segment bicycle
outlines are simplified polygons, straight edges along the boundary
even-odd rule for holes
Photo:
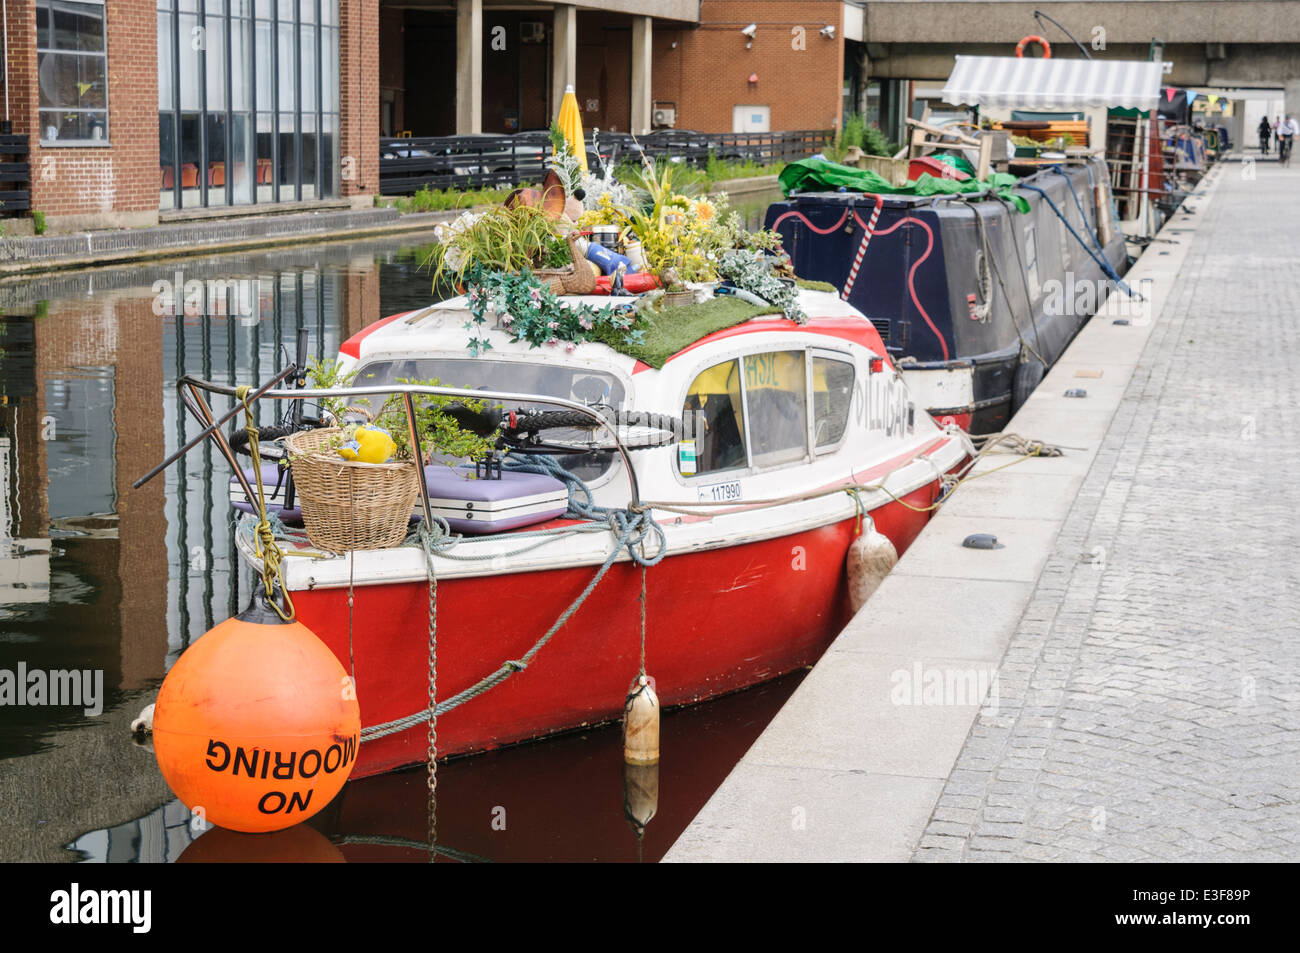
[[[1280,136],[1279,149],[1279,162],[1283,168],[1288,168],[1291,156],[1293,145],[1293,136],[1290,135]]]

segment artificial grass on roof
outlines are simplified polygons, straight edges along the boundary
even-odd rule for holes
[[[754,305],[731,296],[719,296],[702,303],[678,307],[664,307],[660,310],[639,312],[631,333],[603,329],[593,339],[656,369],[661,369],[669,357],[711,333],[731,327],[761,315],[782,313],[779,307]]]
[[[809,290],[835,293],[839,290],[833,285],[826,282],[796,278],[795,280],[798,287],[802,289]]]

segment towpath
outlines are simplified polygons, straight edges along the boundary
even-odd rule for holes
[[[1027,461],[961,488],[673,847],[667,860],[1158,861],[1300,860],[1300,525],[1300,421],[1300,171],[1249,163],[1220,165],[1129,276],[1150,279],[1151,314],[1124,315],[1112,308],[1092,321],[1008,429],[1077,449],[1060,458]],[[976,531],[997,533],[1004,550],[962,550],[961,538]],[[1069,388],[1085,388],[1086,399],[1064,398]]]

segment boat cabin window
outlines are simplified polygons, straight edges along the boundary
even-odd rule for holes
[[[696,475],[749,466],[745,443],[739,361],[734,359],[706,369],[695,378],[688,391],[683,405],[683,421],[692,421],[696,444]]]
[[[851,404],[854,379],[854,365],[847,361],[821,357],[813,357],[813,398],[815,447],[819,450],[832,448],[840,442],[846,431]]]
[[[744,356],[746,411],[748,418],[752,465],[766,467],[799,460],[806,455],[808,433],[805,359],[803,351],[781,351]]]
[[[395,383],[402,379],[437,380],[444,386],[550,396],[590,405],[624,406],[626,393],[623,383],[612,374],[564,365],[465,357],[461,358],[433,358],[378,361],[362,367],[354,381],[356,385]],[[606,473],[615,457],[615,453],[602,451],[577,454],[560,454],[556,457],[566,469],[588,482]],[[545,431],[544,438],[560,442],[576,442],[591,432],[566,429]],[[551,405],[523,403],[506,409],[559,409]]]

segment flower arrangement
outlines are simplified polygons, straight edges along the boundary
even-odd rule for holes
[[[465,326],[472,334],[468,346],[475,357],[492,346],[482,334],[489,309],[497,316],[498,326],[512,335],[513,340],[529,342],[532,347],[564,345],[567,351],[573,351],[578,343],[593,339],[602,331],[609,330],[636,333],[632,331],[633,317],[627,311],[608,305],[598,309],[583,302],[565,306],[554,293],[526,269],[516,274],[478,268],[469,274],[467,298],[471,317]]]
[[[542,208],[525,204],[497,206],[483,213],[465,213],[448,225],[434,228],[439,241],[432,249],[425,264],[432,270],[434,288],[441,283],[462,284],[474,267],[505,271],[540,268],[561,268],[572,263],[572,255],[556,221],[550,218]]]
[[[731,211],[726,194],[710,197],[696,197],[677,190],[673,183],[677,166],[667,162],[660,168],[650,159],[646,159],[630,201],[611,192],[601,193],[580,220],[581,225],[613,225],[634,233],[640,241],[647,269],[655,273],[671,291],[691,282],[710,282],[722,277],[718,267],[722,254],[733,249],[772,251],[780,247],[780,236],[770,231],[748,232],[738,212]]]

